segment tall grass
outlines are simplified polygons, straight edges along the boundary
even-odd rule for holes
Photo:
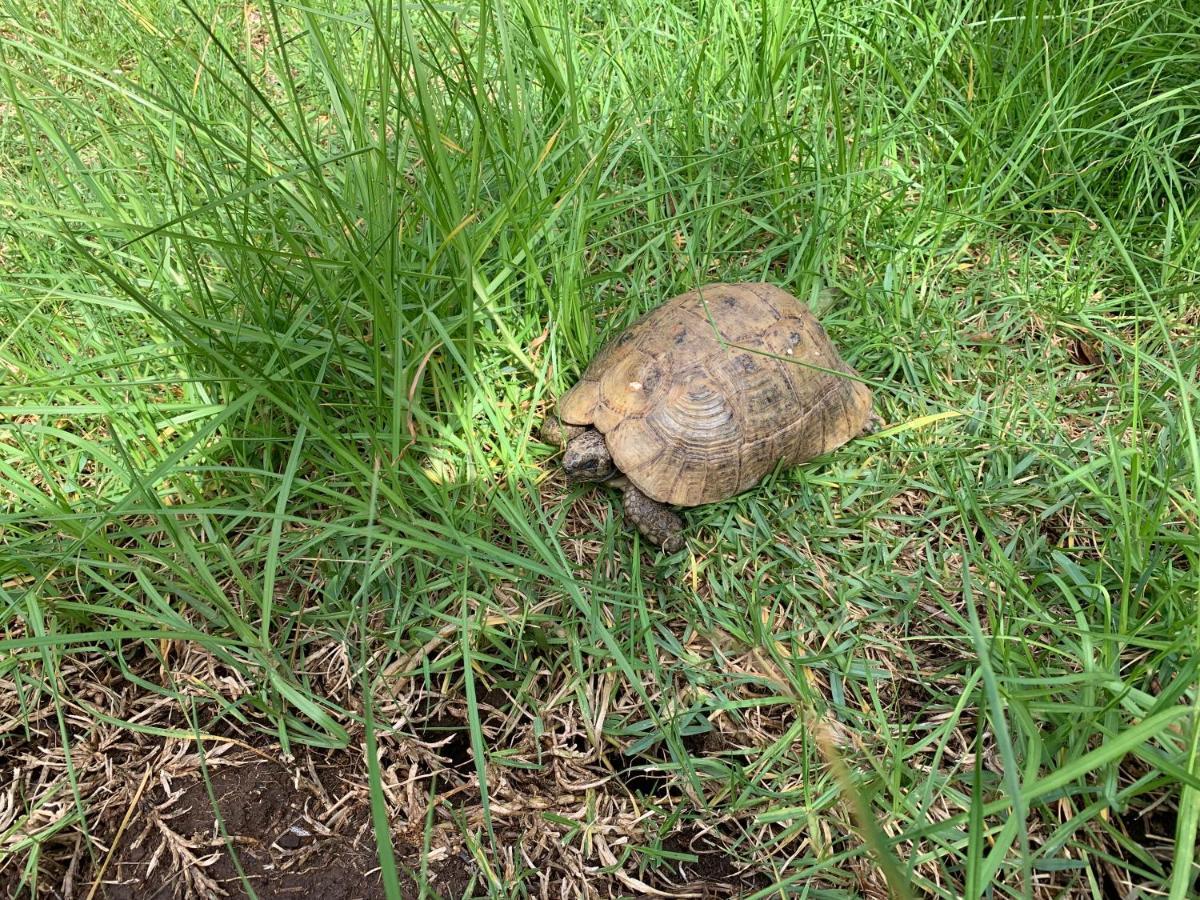
[[[1186,2],[972,4],[601,3],[128,4],[7,4],[0,69],[0,246],[0,501],[2,676],[27,708],[70,709],[76,689],[55,676],[74,655],[122,664],[133,646],[171,666],[168,642],[198,645],[255,687],[235,702],[168,682],[141,687],[195,704],[202,729],[232,716],[295,744],[345,745],[396,727],[374,715],[397,671],[464,703],[476,774],[509,764],[479,708],[484,691],[503,691],[507,721],[537,731],[567,702],[589,741],[664,775],[688,800],[646,799],[663,835],[681,821],[723,821],[729,846],[782,890],[861,890],[854,874],[874,867],[867,844],[831,838],[850,821],[816,734],[829,728],[860,799],[916,891],[941,896],[1040,895],[1045,884],[1092,897],[1125,882],[1190,896],[1199,801],[1196,669],[1198,558],[1197,253],[1200,246],[1200,24]],[[890,430],[736,499],[689,513],[690,546],[672,558],[646,554],[604,496],[565,491],[531,429],[606,337],[673,293],[709,280],[772,280],[806,296],[827,280],[844,295],[820,311],[843,351],[872,382]],[[688,737],[763,718],[765,742],[705,756]],[[343,644],[361,689],[340,694],[301,663]],[[1130,835],[1154,802],[1173,833],[1164,851]],[[477,858],[484,873],[500,851],[484,789]],[[635,866],[654,868],[654,849],[633,851]]]

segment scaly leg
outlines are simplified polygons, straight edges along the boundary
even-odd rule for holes
[[[562,423],[556,416],[548,415],[540,426],[538,433],[540,440],[552,446],[563,447],[572,439],[587,430],[586,426],[579,426]]]
[[[627,485],[624,490],[623,504],[626,515],[646,538],[668,552],[674,552],[682,548],[684,544],[683,532],[684,524],[681,518],[666,506],[648,497],[631,485]]]

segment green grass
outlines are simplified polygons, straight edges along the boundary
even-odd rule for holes
[[[7,2],[0,9],[0,706],[0,754],[19,789],[0,805],[0,862],[49,895],[75,835],[97,866],[110,810],[78,750],[104,736],[260,732],[265,746],[367,746],[403,759],[432,703],[464,724],[474,764],[436,776],[467,791],[478,817],[439,801],[421,822],[427,843],[449,822],[475,863],[479,893],[522,897],[564,859],[587,865],[592,889],[617,894],[671,875],[670,832],[705,825],[718,845],[760,875],[755,896],[881,896],[886,872],[897,895],[1103,897],[1137,884],[1179,900],[1193,894],[1200,782],[1196,640],[1200,586],[1200,296],[1200,19],[1189,0],[1085,4],[865,3],[469,3]],[[607,336],[674,293],[713,280],[771,280],[807,297],[825,280],[845,294],[819,311],[842,352],[871,383],[889,429],[723,503],[688,512],[689,546],[668,558],[639,543],[610,494],[566,488],[532,430]],[[520,778],[561,775],[553,747],[607,783],[522,818],[511,812]],[[394,771],[372,751],[367,772],[380,847],[395,839]],[[162,709],[146,719],[88,689],[97,671]],[[53,785],[17,775],[26,744],[58,760]],[[531,849],[524,859],[504,855],[518,833]],[[205,681],[190,664],[233,675]]]

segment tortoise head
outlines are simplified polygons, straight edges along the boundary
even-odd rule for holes
[[[616,475],[617,471],[602,434],[593,428],[589,428],[570,439],[563,456],[563,467],[569,482],[574,483],[606,481]]]

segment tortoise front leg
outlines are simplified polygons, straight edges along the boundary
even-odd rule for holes
[[[631,484],[624,488],[623,504],[626,516],[648,540],[669,552],[674,552],[682,548],[684,543],[683,534],[684,523],[680,517],[666,506],[648,497]]]
[[[543,422],[538,430],[538,436],[544,443],[562,448],[566,446],[569,441],[588,430],[586,426],[571,425],[564,423],[554,415],[548,415]]]

